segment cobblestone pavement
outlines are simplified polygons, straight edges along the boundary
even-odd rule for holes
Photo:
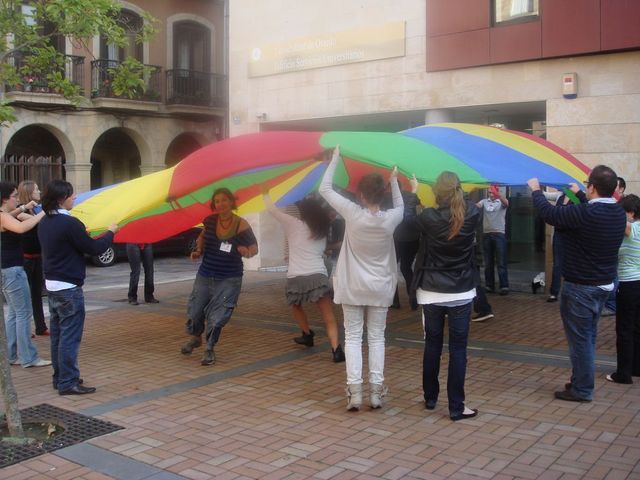
[[[466,389],[468,406],[481,410],[477,419],[453,423],[448,419],[445,391],[435,411],[424,410],[421,391],[422,328],[419,314],[406,308],[390,311],[387,331],[386,382],[391,389],[384,409],[345,412],[344,364],[332,364],[330,350],[317,311],[309,310],[317,342],[310,350],[294,344],[292,337],[298,333],[283,299],[284,273],[248,272],[239,305],[216,350],[217,363],[209,367],[200,366],[200,350],[187,357],[178,352],[184,337],[185,308],[195,269],[184,260],[164,259],[156,261],[158,305],[129,306],[126,302],[126,265],[91,271],[86,287],[89,311],[79,360],[85,382],[98,388],[97,394],[62,398],[51,389],[49,368],[11,369],[22,407],[48,403],[123,425],[126,429],[2,469],[0,479],[248,479],[372,479],[479,479],[611,479],[640,478],[640,386],[609,384],[604,377],[615,364],[615,338],[613,317],[602,319],[600,327],[595,401],[586,405],[553,400],[553,392],[569,380],[567,350],[556,304],[546,304],[544,295],[518,294],[489,297],[497,318],[472,325]],[[47,337],[37,337],[36,344],[46,358]],[[446,386],[445,367],[440,382]]]

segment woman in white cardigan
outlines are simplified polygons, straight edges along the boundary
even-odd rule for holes
[[[334,303],[342,304],[344,319],[348,410],[359,410],[362,403],[362,341],[364,321],[366,315],[368,337],[369,361],[370,406],[379,409],[383,404],[382,397],[388,392],[383,383],[385,344],[384,335],[387,311],[392,302],[397,282],[397,264],[393,239],[394,230],[403,218],[403,201],[397,181],[397,169],[393,170],[390,181],[394,208],[384,212],[379,208],[387,188],[381,175],[374,173],[363,176],[358,185],[358,198],[362,206],[349,200],[333,190],[332,182],[339,159],[339,150],[337,146],[320,185],[319,192],[326,200],[345,220],[345,235],[337,263],[334,281]]]

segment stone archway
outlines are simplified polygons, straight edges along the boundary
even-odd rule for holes
[[[195,151],[202,147],[204,144],[200,139],[196,138],[196,134],[186,133],[182,133],[173,139],[167,149],[165,156],[165,165],[168,167],[172,167],[184,158]]]
[[[2,168],[0,173],[3,179],[9,180],[18,183],[23,180],[28,179],[33,180],[43,187],[52,179],[66,178],[64,167],[67,157],[67,152],[70,148],[69,139],[59,130],[44,124],[30,124],[21,128],[14,133],[8,142],[2,160]]]
[[[91,190],[139,177],[141,173],[140,167],[141,163],[141,152],[129,133],[124,128],[111,128],[100,135],[94,144],[91,153]]]

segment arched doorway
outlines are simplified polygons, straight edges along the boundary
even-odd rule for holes
[[[123,129],[113,128],[102,134],[97,140],[92,148],[91,157],[92,168],[90,178],[92,190],[98,188],[136,178],[141,175],[140,169],[141,159],[140,151],[133,140]]]
[[[51,179],[65,179],[64,169],[65,157],[65,151],[58,138],[45,127],[40,125],[29,125],[19,130],[12,136],[7,145],[4,156],[1,160],[0,178],[17,183],[26,179],[34,180],[42,189]]]
[[[165,165],[168,167],[172,167],[184,158],[195,151],[202,147],[199,141],[194,138],[191,134],[185,133],[179,135],[170,143],[165,156]]]

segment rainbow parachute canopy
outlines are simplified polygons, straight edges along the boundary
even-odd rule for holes
[[[336,186],[353,192],[362,175],[374,171],[385,172],[397,166],[401,175],[410,178],[414,173],[420,183],[419,194],[426,205],[432,202],[430,187],[442,171],[452,171],[458,175],[466,190],[496,184],[511,186],[524,185],[529,178],[538,177],[543,184],[560,188],[572,182],[582,185],[590,170],[569,153],[547,141],[528,134],[480,125],[448,123],[413,128],[399,133],[331,131],[325,132],[274,131],[239,136],[211,144],[191,154],[174,167],[123,183],[79,195],[72,213],[84,222],[92,236],[101,235],[111,223],[118,223],[121,227],[115,241],[150,243],[166,238],[198,224],[211,212],[210,203],[212,193],[219,187],[229,188],[236,195],[240,215],[261,211],[264,207],[258,185],[264,183],[269,185],[272,197],[278,206],[291,204],[315,190],[325,170],[327,155],[339,144],[343,162],[333,182]]]

